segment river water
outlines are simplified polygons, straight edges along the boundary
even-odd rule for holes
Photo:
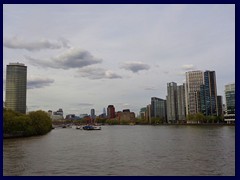
[[[185,126],[181,125],[157,126],[102,126],[102,130],[98,131],[90,131],[78,130],[74,128],[56,128],[46,135],[42,136],[26,138],[6,139],[3,140],[3,175],[32,176],[43,176],[47,175],[54,176],[132,176],[203,176],[220,175],[235,176],[235,126]]]

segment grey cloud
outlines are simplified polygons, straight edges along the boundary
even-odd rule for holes
[[[56,41],[52,41],[45,39],[38,40],[30,42],[28,42],[15,36],[16,37],[9,38],[5,38],[3,43],[4,47],[10,48],[13,49],[24,49],[30,51],[38,51],[44,49],[52,49],[69,48],[70,46],[68,44],[69,41],[63,38],[60,38],[60,39]]]
[[[59,41],[63,44],[61,45],[65,48],[70,48],[71,46],[70,45],[70,41],[62,37],[60,39],[59,37]]]
[[[25,59],[27,59],[29,63],[35,66],[47,67],[51,67],[52,62],[48,61],[35,58],[25,55],[25,57],[24,55]]]
[[[29,79],[27,82],[27,88],[29,89],[42,88],[48,86],[54,82],[54,81],[53,79],[43,78],[36,78],[34,79]]]
[[[133,73],[137,73],[137,72],[142,70],[146,70],[150,69],[150,66],[141,62],[126,62],[125,64],[120,67],[123,68],[123,69],[132,71]]]
[[[44,67],[48,67],[56,69],[63,69],[80,68],[91,65],[101,63],[103,59],[99,59],[92,56],[91,53],[85,50],[78,49],[74,48],[73,48],[71,49],[70,49],[61,55],[60,55],[56,57],[52,57],[49,61],[37,59],[31,57],[25,56],[29,61],[30,63],[34,65],[38,65]]]
[[[57,57],[53,58],[54,63],[54,67],[56,64],[56,67],[64,69],[73,68],[79,68],[90,65],[100,63],[103,61],[100,59],[98,59],[94,57],[90,54],[90,52],[84,50],[76,49],[70,49],[70,50],[63,54]]]
[[[91,79],[119,79],[123,78],[119,75],[115,73],[110,70],[106,70],[101,68],[87,68],[83,69],[80,69],[78,72],[77,76],[79,77],[83,77]]]

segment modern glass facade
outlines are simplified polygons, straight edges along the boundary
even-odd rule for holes
[[[166,100],[160,99],[162,98],[152,97],[151,100],[151,117],[158,118],[160,118],[164,120],[165,122],[166,118]]]
[[[173,82],[169,82],[171,83],[167,83],[167,118],[169,123],[176,123],[178,119],[178,114],[177,116],[178,111],[177,100],[177,83]]]
[[[185,109],[186,111],[185,104],[185,86],[184,84],[182,85],[177,86],[177,111],[178,121],[185,121],[186,119],[186,113]]]
[[[181,123],[185,121],[186,119],[185,94],[185,84],[177,86],[177,83],[173,82],[169,83],[167,83],[167,98],[166,96],[167,102],[167,119],[169,123],[177,123],[175,122]]]
[[[220,116],[223,115],[223,109],[222,96],[217,96],[217,107],[218,111],[217,109],[218,114],[216,115]]]
[[[226,108],[227,114],[235,114],[235,83],[233,84],[229,84],[225,86],[225,92],[226,104]]]
[[[200,86],[200,101],[201,111],[204,115],[208,116],[213,115],[218,115],[217,100],[217,95],[216,78],[215,71],[205,71],[204,74],[204,84]]]
[[[9,63],[11,64],[7,65],[6,79],[6,87],[5,106],[7,109],[11,109],[14,111],[21,113],[26,113],[26,102],[27,82],[27,66],[23,65],[25,64],[17,63]]]

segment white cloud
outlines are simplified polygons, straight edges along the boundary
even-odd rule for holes
[[[83,68],[85,69],[80,69],[77,71],[77,75],[75,76],[80,77],[82,77],[90,79],[116,79],[120,79],[123,77],[119,75],[110,70],[108,70],[101,68]]]

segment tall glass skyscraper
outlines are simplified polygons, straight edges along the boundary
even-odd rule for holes
[[[27,66],[21,63],[9,63],[11,64],[7,65],[6,80],[6,90],[5,103],[5,107],[14,111],[26,114],[26,102],[27,82]]]
[[[171,83],[167,83],[167,94],[166,98],[167,104],[167,117],[168,123],[174,123],[179,122],[177,123],[182,123],[186,120],[185,105],[185,84],[181,85],[178,86],[177,83],[173,82],[169,82]]]
[[[177,107],[178,109],[177,102],[177,83],[173,82],[170,83],[167,83],[167,95],[166,99],[167,105],[167,117],[168,123],[176,123],[178,119],[177,113],[178,113]]]
[[[225,85],[225,90],[226,106],[226,114],[224,116],[224,120],[228,122],[226,123],[235,123],[235,83],[231,84]]]
[[[225,85],[225,92],[226,104],[226,108],[227,114],[235,114],[235,83],[231,84]]]
[[[91,117],[91,119],[95,121],[96,117],[95,113],[95,109],[91,109],[90,113]]]
[[[217,95],[216,78],[215,71],[205,71],[204,74],[204,84],[200,86],[200,94],[201,108],[201,112],[205,115],[207,116],[212,115],[218,115],[217,100]]]
[[[186,119],[186,114],[185,99],[185,84],[177,86],[177,109],[178,121],[181,122],[185,121]]]

